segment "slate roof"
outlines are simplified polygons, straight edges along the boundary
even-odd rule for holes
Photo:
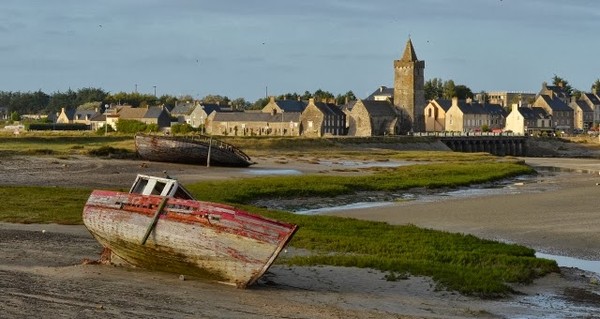
[[[64,111],[65,114],[68,119],[71,120],[75,119],[75,115],[76,111],[75,109],[65,108]]]
[[[561,100],[562,99],[556,98],[552,99],[550,96],[546,95],[541,95],[542,98],[549,107],[554,111],[573,111],[568,105]]]
[[[99,112],[95,111],[97,110],[75,110],[75,111],[72,118],[74,120],[83,120],[90,119]]]
[[[146,118],[159,118],[161,114],[165,111],[163,107],[161,106],[151,106],[153,107],[149,107],[143,117]]]
[[[138,108],[130,107],[122,107],[118,112],[119,115],[121,119],[138,119],[143,118],[146,113],[147,109],[142,107]]]
[[[519,107],[518,109],[519,113],[521,113],[525,119],[529,120],[533,120],[549,118],[550,117],[546,111],[543,108],[539,107]]]
[[[180,104],[175,106],[171,111],[172,116],[173,115],[190,115],[194,109],[195,109],[196,105],[192,103],[183,103],[185,104]]]
[[[383,96],[392,99],[394,94],[394,90],[393,88],[389,88],[385,86],[380,86],[380,87],[367,97],[366,100],[375,100],[375,96]]]
[[[324,114],[338,116],[345,116],[345,114],[337,105],[328,103],[320,102],[315,102],[314,105]]]
[[[593,110],[588,103],[587,103],[583,100],[579,100],[572,102],[575,104],[584,112],[593,112]]]
[[[214,111],[220,112],[222,111],[222,107],[218,104],[201,104],[201,106],[204,110],[207,115],[209,115]]]
[[[395,109],[389,101],[362,100],[362,103],[366,109],[368,113],[372,116],[396,116],[398,115]]]
[[[303,112],[307,105],[307,102],[303,101],[291,100],[280,100],[275,103],[285,112]]]
[[[482,114],[499,115],[506,116],[507,114],[505,109],[499,104],[490,103],[486,103],[482,104],[477,102],[468,103],[464,100],[459,100],[458,105],[459,109],[465,114]],[[435,100],[442,109],[447,112],[452,105],[452,100],[444,99],[437,99]]]
[[[584,93],[585,96],[592,104],[596,105],[600,105],[600,99],[595,94],[589,93]]]

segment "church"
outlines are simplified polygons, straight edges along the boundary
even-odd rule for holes
[[[369,96],[365,100],[378,101],[389,101],[398,113],[400,117],[397,122],[396,133],[403,134],[414,132],[424,131],[424,111],[426,104],[424,92],[424,76],[425,62],[418,59],[414,46],[410,37],[407,42],[403,53],[400,59],[394,61],[394,86],[390,88],[383,86],[379,88]]]

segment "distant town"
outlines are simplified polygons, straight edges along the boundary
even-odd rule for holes
[[[59,93],[51,99],[41,91],[27,94],[0,92],[0,118],[5,123],[4,128],[18,134],[19,130],[91,130],[105,133],[124,130],[134,125],[138,130],[170,132],[196,132],[220,136],[301,136],[312,137],[335,136],[369,136],[402,135],[420,133],[434,134],[443,133],[474,134],[482,133],[543,136],[547,135],[597,133],[600,122],[600,80],[593,84],[591,92],[581,92],[572,89],[564,79],[555,76],[552,84],[542,82],[538,93],[497,91],[473,94],[468,87],[435,79],[424,82],[425,61],[419,60],[410,38],[401,57],[394,61],[394,82],[392,87],[380,86],[364,99],[356,98],[351,91],[334,97],[331,93],[319,90],[314,94],[308,93],[266,97],[253,105],[242,99],[230,101],[219,96],[212,96],[197,101],[189,97],[176,98],[142,95],[137,93],[116,95],[108,99],[104,91],[97,89],[83,89],[79,97],[75,92]],[[42,112],[49,108],[56,108],[55,112]]]

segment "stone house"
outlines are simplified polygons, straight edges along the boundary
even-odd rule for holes
[[[509,131],[515,134],[520,135],[530,134],[531,135],[552,131],[551,117],[543,108],[531,107],[522,107],[514,104],[511,112],[507,115],[506,120],[505,131]]]
[[[591,93],[583,93],[580,98],[580,100],[586,103],[592,111],[593,113],[591,123],[592,124],[587,127],[588,129],[594,127],[595,124],[600,123],[600,98],[598,95]]]
[[[490,130],[499,129],[503,129],[505,125],[506,113],[500,104],[480,104],[469,99],[465,101],[463,100],[459,101],[458,98],[453,98],[450,108],[447,110],[445,120],[445,127],[446,131],[459,132],[474,132],[481,131],[483,126],[487,126]]]
[[[348,136],[378,136],[394,134],[398,134],[401,122],[401,116],[400,111],[396,109],[390,100],[381,101],[371,100],[358,100],[350,102],[344,106],[344,111],[346,115],[348,131]]]
[[[177,103],[171,112],[171,116],[176,119],[179,124],[187,123],[194,128],[200,128],[205,126],[209,115],[214,111],[221,111],[222,109],[219,104],[209,104],[197,102],[193,102]]]
[[[208,117],[206,127],[206,132],[213,135],[236,136],[299,136],[301,131],[300,116],[300,112],[282,112],[278,113],[254,112],[250,111],[242,112],[222,112],[214,111]]]
[[[130,107],[123,107],[117,111],[118,119],[136,120],[142,122],[146,124],[155,124],[161,129],[170,127],[171,123],[171,117],[167,110],[162,106],[153,106],[151,107],[140,107],[136,108]]]
[[[594,112],[592,108],[584,100],[580,99],[578,100],[572,99],[571,103],[569,103],[569,107],[573,109],[574,118],[573,123],[573,130],[583,130],[587,131],[588,129],[593,127],[594,116]]]
[[[56,119],[56,123],[59,124],[68,124],[73,123],[73,119],[75,114],[76,109],[66,109],[63,107],[60,112]]]
[[[291,112],[302,113],[307,106],[307,102],[303,101],[295,100],[280,100],[276,101],[272,95],[269,102],[263,107],[262,112],[267,113],[276,114],[286,112]]]
[[[536,101],[540,95],[545,95],[550,97],[553,99],[557,98],[557,99],[561,100],[564,104],[569,104],[570,100],[570,95],[565,91],[562,83],[556,86],[549,86],[546,82],[542,82],[542,87],[540,91],[536,97]]]
[[[327,135],[346,135],[346,114],[336,105],[323,102],[316,102],[311,97],[300,118],[302,130],[301,135],[309,137],[321,137]]]
[[[550,95],[538,95],[538,96],[533,104],[533,107],[539,107],[544,109],[552,118],[552,125],[554,129],[558,130],[571,131],[573,128],[574,114],[574,110],[557,95],[552,94]]]

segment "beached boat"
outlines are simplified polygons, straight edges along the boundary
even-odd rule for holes
[[[239,167],[248,167],[254,163],[249,156],[235,146],[207,136],[178,136],[138,134],[135,137],[135,145],[139,156],[149,161],[170,162],[196,164],[208,165]]]
[[[292,224],[288,224],[245,212],[228,205],[195,200],[189,192],[174,179],[142,175],[138,175],[129,193],[104,190],[94,190],[88,199],[83,212],[83,222],[92,235],[106,248],[109,261],[116,264],[123,263],[143,268],[212,279],[244,288],[256,282],[267,270],[294,234],[298,227]]]

